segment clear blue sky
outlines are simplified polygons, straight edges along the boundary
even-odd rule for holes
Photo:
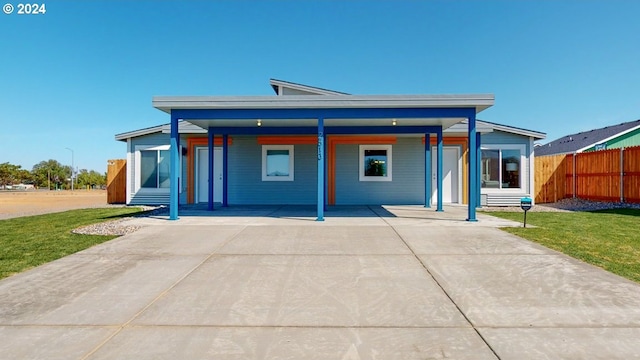
[[[7,161],[31,169],[35,163],[52,158],[69,165],[73,148],[77,167],[106,172],[106,160],[125,157],[126,145],[113,139],[115,134],[169,122],[169,116],[150,106],[153,95],[272,95],[268,81],[270,77],[357,94],[398,94],[495,93],[495,106],[479,115],[481,119],[548,133],[548,141],[569,133],[640,119],[640,1],[627,0],[519,1],[141,1],[43,1],[47,11],[45,15],[0,14],[0,163]],[[18,5],[17,0],[0,0],[2,4]]]

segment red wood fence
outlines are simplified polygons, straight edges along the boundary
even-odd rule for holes
[[[634,147],[623,149],[614,149],[573,154],[544,156],[535,158],[535,200],[539,203],[554,202],[566,198],[574,197],[592,200],[619,202],[640,203],[640,147]]]

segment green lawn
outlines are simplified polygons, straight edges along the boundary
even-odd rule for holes
[[[527,217],[527,225],[533,225],[537,227],[517,228],[504,228],[503,230],[559,251],[640,283],[640,210],[634,209],[616,209],[590,212],[528,212]],[[523,214],[510,212],[490,212],[486,214],[522,222]]]
[[[75,210],[58,213],[0,220],[0,279],[79,251],[114,238],[117,236],[103,236],[72,234],[71,230],[81,226],[97,223],[127,216],[141,212],[140,208],[99,208],[97,209],[89,209]]]

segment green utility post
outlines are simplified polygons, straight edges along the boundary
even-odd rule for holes
[[[526,229],[526,219],[527,211],[531,209],[532,207],[532,199],[529,197],[522,197],[520,201],[520,206],[524,211],[524,226]]]

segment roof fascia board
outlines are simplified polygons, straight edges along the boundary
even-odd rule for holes
[[[151,134],[155,133],[162,132],[163,128],[163,124],[158,126],[151,127],[149,128],[141,129],[123,133],[117,134],[115,136],[115,140],[120,141],[125,141],[129,138],[132,138]]]
[[[493,127],[494,130],[497,130],[526,136],[531,137],[535,139],[542,139],[546,138],[546,134],[542,133],[518,128],[510,127],[505,125],[493,124],[488,124],[488,125]],[[480,122],[482,121],[477,121]]]
[[[475,94],[473,95],[413,95],[401,96],[393,95],[381,96],[377,95],[371,96],[362,96],[344,95],[340,96],[318,95],[297,95],[277,97],[269,96],[221,97],[214,96],[210,97],[172,97],[160,96],[154,97],[152,103],[154,107],[169,114],[172,109],[277,109],[300,108],[309,109],[316,108],[320,109],[325,108],[415,108],[443,107],[452,108],[474,107],[478,113],[494,104],[494,96],[490,94]]]
[[[308,92],[308,93],[320,95],[348,95],[348,94],[340,92],[319,88],[311,86],[274,79],[270,79],[270,83],[273,88],[278,87],[279,89],[277,95],[281,95],[281,88],[288,88],[300,91]]]

